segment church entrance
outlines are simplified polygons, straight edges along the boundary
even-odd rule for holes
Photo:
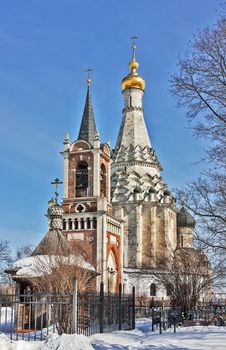
[[[115,293],[117,288],[117,266],[115,256],[112,250],[109,253],[108,257],[107,266],[107,279],[108,293]]]

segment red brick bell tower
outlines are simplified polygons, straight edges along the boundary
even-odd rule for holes
[[[65,212],[63,219],[63,232],[69,241],[77,241],[79,245],[89,256],[90,261],[100,274],[97,284],[103,280],[107,289],[111,291],[116,291],[121,280],[122,260],[122,221],[112,215],[112,210],[110,200],[110,148],[108,144],[101,144],[99,135],[96,127],[91,99],[90,88],[91,81],[89,76],[87,81],[88,85],[85,105],[81,124],[78,139],[71,143],[67,132],[64,142],[64,151],[60,153],[64,156],[64,193],[62,205]]]

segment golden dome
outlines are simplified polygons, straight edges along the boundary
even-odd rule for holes
[[[122,87],[122,91],[123,91],[128,88],[135,88],[140,89],[144,91],[145,87],[145,81],[142,77],[138,75],[137,70],[139,66],[139,64],[136,60],[135,55],[135,51],[136,47],[134,43],[132,47],[133,49],[133,53],[132,60],[129,64],[130,70],[131,68],[131,73],[126,76],[122,81],[121,85]]]

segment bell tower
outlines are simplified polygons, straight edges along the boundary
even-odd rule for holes
[[[63,232],[69,241],[75,241],[86,255],[91,264],[95,267],[100,274],[100,278],[108,284],[108,261],[111,261],[111,271],[114,271],[114,282],[111,283],[113,289],[116,290],[121,278],[121,266],[120,262],[121,256],[121,239],[122,221],[112,215],[112,208],[110,202],[110,146],[106,143],[102,144],[96,126],[90,92],[91,84],[90,74],[91,70],[89,67],[88,71],[87,88],[87,92],[84,110],[78,137],[74,142],[70,142],[69,135],[67,132],[64,141],[64,149],[61,153],[64,158],[64,195],[62,205],[64,209],[63,224]]]

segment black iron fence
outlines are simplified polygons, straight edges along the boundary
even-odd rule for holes
[[[131,295],[124,295],[120,285],[118,294],[104,294],[104,284],[101,284],[99,293],[94,292],[84,293],[77,292],[76,288],[70,293],[59,294],[49,293],[22,294],[6,295],[0,295],[0,332],[7,334],[12,339],[16,340],[20,339],[29,340],[44,340],[50,332],[65,333],[74,333],[83,334],[88,336],[97,333],[109,332],[118,329],[129,330],[135,328],[135,289]]]
[[[216,307],[217,306],[202,307],[198,307],[192,310],[184,312],[181,308],[177,307],[172,308],[166,307],[153,308],[146,306],[136,306],[135,311],[136,315],[136,319],[146,318],[150,319],[151,327],[152,331],[158,330],[160,334],[164,331],[172,331],[176,332],[177,329],[181,327],[189,327],[198,326],[207,327],[211,325],[221,327],[226,325],[226,306]]]

